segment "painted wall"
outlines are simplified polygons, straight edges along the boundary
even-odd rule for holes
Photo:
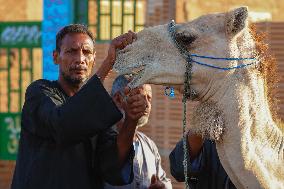
[[[42,5],[44,0],[0,0],[0,22],[7,21],[41,21],[43,16]]]
[[[282,0],[226,0],[214,0],[216,1],[208,0],[177,0],[177,9],[176,14],[178,22],[183,22],[187,20],[191,20],[204,14],[215,12],[224,12],[231,9],[241,6],[248,6],[250,11],[259,12],[270,12],[272,19],[271,21],[277,22],[284,21],[284,15],[283,11],[284,7],[284,1]]]

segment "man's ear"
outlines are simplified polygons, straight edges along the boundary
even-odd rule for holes
[[[233,36],[240,32],[241,31],[247,26],[248,22],[248,7],[239,7],[227,13],[226,26],[226,30],[229,35]]]
[[[59,63],[58,58],[59,60],[59,52],[55,50],[53,52],[53,58],[54,64],[58,65]]]

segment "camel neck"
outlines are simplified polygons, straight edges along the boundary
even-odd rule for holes
[[[222,135],[221,140],[216,142],[218,154],[223,166],[231,179],[237,188],[262,188],[259,184],[267,188],[270,186],[281,186],[283,183],[284,171],[280,170],[281,164],[283,168],[284,161],[283,160],[283,134],[273,120],[269,108],[262,81],[256,79],[248,84],[243,84],[235,85],[235,88],[230,91],[223,100],[218,102],[217,106],[222,109],[225,123],[225,130]],[[273,179],[267,175],[274,175]]]

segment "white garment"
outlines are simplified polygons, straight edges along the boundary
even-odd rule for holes
[[[153,141],[141,132],[137,132],[136,137],[136,141],[133,142],[135,152],[135,156],[133,162],[133,168],[134,178],[132,183],[128,185],[120,186],[113,186],[107,183],[104,184],[104,189],[148,189],[148,186],[149,188],[151,182],[151,178],[153,174],[158,175],[160,180],[161,181],[165,184],[165,188],[168,189],[172,189],[172,187],[170,179],[166,178],[166,174],[164,170],[162,169],[161,164],[161,158],[158,151],[157,147]]]

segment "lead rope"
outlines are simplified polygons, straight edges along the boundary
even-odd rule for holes
[[[189,58],[188,58],[186,66],[186,69],[184,77],[184,91],[182,100],[183,104],[183,147],[184,157],[183,164],[184,168],[185,184],[186,189],[189,189],[189,185],[188,180],[189,180],[188,175],[188,167],[190,163],[189,159],[188,150],[189,148],[186,146],[188,145],[187,140],[186,128],[187,122],[187,105],[186,103],[188,99],[194,95],[193,91],[191,91],[190,86],[191,77],[192,69],[191,59]]]
[[[169,23],[168,28],[170,35],[174,42],[176,46],[184,57],[185,57],[187,62],[186,66],[186,70],[184,76],[184,91],[182,100],[183,104],[183,148],[184,158],[183,163],[184,169],[185,185],[186,189],[190,189],[188,181],[188,166],[190,166],[188,151],[187,142],[187,138],[186,129],[187,121],[186,117],[187,113],[187,107],[186,103],[189,98],[194,98],[195,94],[193,90],[190,88],[190,84],[192,72],[192,60],[190,54],[189,54],[182,48],[179,45],[175,39],[175,22],[173,21]]]

